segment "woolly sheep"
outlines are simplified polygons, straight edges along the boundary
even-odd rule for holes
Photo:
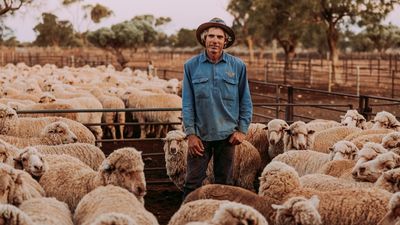
[[[373,134],[387,134],[393,132],[393,130],[387,129],[368,129],[366,130],[360,130],[356,132],[350,134],[344,138],[344,140],[351,141],[352,141],[357,138],[361,136]]]
[[[41,197],[43,198],[33,198],[23,202],[19,207],[22,211],[28,215],[34,224],[47,225],[73,225],[72,216],[70,211],[65,203],[61,202],[54,198],[47,198]]]
[[[250,206],[235,202],[214,200],[210,199],[204,200],[198,200],[182,205],[178,211],[174,214],[168,224],[169,225],[174,225],[197,224],[192,221],[203,222],[200,224],[209,225],[216,225],[229,224],[233,225],[242,224],[268,225],[268,223],[264,217],[256,210]]]
[[[362,148],[364,144],[370,142],[381,143],[384,136],[386,136],[386,134],[368,134],[370,135],[366,135],[360,136],[356,138],[351,141],[353,143],[360,149]]]
[[[74,157],[80,160],[84,163],[89,166],[94,170],[97,170],[105,158],[103,151],[98,147],[91,144],[83,143],[71,143],[73,144],[54,145],[56,146],[42,145],[34,146],[40,153],[47,154],[66,154]]]
[[[72,105],[63,103],[35,103],[33,104],[26,105],[16,108],[15,108],[10,105],[14,110],[18,111],[20,117],[36,117],[34,118],[43,117],[63,117],[68,119],[77,121],[78,117],[78,116],[76,112],[66,113],[61,112],[47,113],[22,113],[19,111],[34,110],[71,110],[75,109]]]
[[[400,225],[400,192],[396,192],[398,193],[393,194],[388,204],[389,210],[385,216],[381,221],[379,221],[378,225]]]
[[[261,159],[261,168],[263,168],[270,160],[268,153],[269,145],[267,126],[265,124],[257,123],[251,123],[248,129],[248,131],[245,137],[245,140],[252,144],[259,152]]]
[[[335,127],[327,129],[323,131],[317,132],[314,134],[314,138],[313,145],[310,149],[317,151],[327,153],[329,152],[329,147],[333,146],[335,143],[343,139],[350,134],[361,130],[360,128],[343,126],[339,126],[341,127]]]
[[[383,190],[370,188],[359,188],[322,192],[311,189],[303,188],[301,186],[298,174],[293,168],[283,163],[274,161],[267,165],[261,174],[260,181],[259,195],[277,199],[277,200],[284,201],[292,197],[301,196],[308,198],[316,194],[320,200],[319,206],[319,210],[323,223],[336,224],[353,224],[375,224],[383,217],[387,210],[387,204],[391,196],[389,192]]]
[[[73,143],[77,142],[77,138],[75,134],[69,129],[68,125],[62,122],[53,122],[44,127],[41,132],[39,137],[17,137],[5,135],[0,135],[0,139],[1,139],[17,147],[22,148],[33,145],[55,145]]]
[[[302,121],[296,121],[290,125],[288,129],[285,130],[283,140],[284,145],[284,149],[285,153],[286,151],[294,149],[301,150],[309,149],[312,145],[313,141],[313,137],[314,131],[308,129],[306,124]]]
[[[64,165],[56,166],[56,165],[50,170],[43,174],[39,181],[48,196],[56,198],[67,203],[72,211],[74,210],[80,199],[86,194],[97,187],[111,184],[122,187],[135,194],[139,200],[143,202],[143,198],[146,193],[146,183],[143,170],[144,170],[144,164],[142,159],[141,152],[131,147],[124,147],[126,148],[117,149],[104,160],[98,171],[95,171],[85,166],[74,164],[70,164],[67,170]]]
[[[45,193],[42,187],[27,173],[21,170],[17,170],[6,164],[0,163],[0,193],[3,193],[0,197],[0,203],[7,203],[15,205],[20,205],[24,201],[30,199],[30,198],[41,197],[45,195]]]
[[[64,118],[56,117],[30,118],[19,118],[14,110],[9,107],[5,105],[0,104],[0,134],[5,135],[25,137],[35,137],[39,136],[41,130],[47,125],[53,122],[60,121],[66,123],[70,129],[76,136],[78,138],[78,142],[94,144],[95,143],[95,139],[91,131],[80,123],[75,121]]]
[[[324,174],[308,174],[301,177],[300,178],[301,186],[304,188],[309,188],[320,191],[331,191],[348,188],[369,188],[374,186],[374,184],[369,182],[359,182],[351,181],[344,179]]]
[[[374,159],[363,163],[360,165],[354,168],[352,172],[353,178],[358,181],[364,181],[375,182],[381,174],[381,173],[386,171],[400,166],[400,156],[395,153],[391,152],[387,152],[379,155]]]
[[[315,132],[321,131],[329,128],[341,126],[341,124],[335,121],[331,120],[326,120],[328,121],[311,121],[306,124],[308,130],[313,130]]]
[[[111,185],[108,185],[97,188],[85,195],[79,203],[75,211],[74,218],[75,224],[80,225],[87,225],[91,224],[101,215],[105,213],[120,213],[128,216],[141,225],[158,225],[158,222],[155,216],[144,208],[143,204],[130,192],[122,188]]]
[[[286,121],[279,119],[274,119],[270,121],[269,121],[267,125],[267,129],[268,133],[267,134],[269,142],[268,155],[271,160],[278,155],[284,152],[283,138],[284,134],[284,130],[288,129],[290,127],[289,126],[286,122]]]
[[[341,120],[341,124],[345,126],[353,127],[357,127],[363,129],[363,130],[367,129],[367,123],[365,117],[359,113],[358,112],[357,110],[347,110],[345,115],[344,116],[340,116]]]
[[[34,225],[34,223],[32,219],[24,212],[20,209],[13,205],[7,204],[0,204],[0,220],[1,224],[8,225]]]
[[[105,213],[103,214],[102,214],[94,220],[91,224],[92,225],[139,225],[135,220],[127,215],[120,213]]]
[[[319,201],[318,196],[314,195],[309,199],[302,197],[293,197],[287,200],[281,205],[272,204],[272,207],[277,210],[277,213],[275,221],[275,225],[322,225],[322,220],[318,210]]]
[[[352,175],[351,173],[353,169],[356,165],[356,161],[347,159],[341,159],[337,160],[333,160],[328,162],[321,167],[316,173],[323,174],[324,174],[335,177],[342,178],[346,180],[350,180],[353,181]]]
[[[187,140],[185,140],[186,135],[181,131],[174,130],[167,133],[163,149],[164,149],[167,173],[178,188],[182,190],[183,186],[184,178],[186,174],[187,155],[188,149]],[[234,163],[233,168],[233,177],[234,185],[240,186],[250,190],[254,190],[254,183],[257,174],[260,168],[261,159],[257,149],[248,142],[244,140],[240,145],[236,146]],[[213,182],[213,177],[208,177],[209,182]],[[211,169],[208,176],[213,174]]]
[[[382,138],[382,142],[381,143],[383,147],[387,149],[396,153],[396,154],[400,154],[400,132],[393,132],[386,135],[386,136]]]
[[[382,173],[374,184],[375,187],[383,189],[393,193],[399,192],[400,190],[400,168],[396,168],[384,172]]]
[[[396,131],[400,131],[400,123],[393,114],[390,113],[386,111],[382,111],[377,113],[373,120],[374,122],[374,123],[371,129],[378,129],[382,128],[391,129]]]

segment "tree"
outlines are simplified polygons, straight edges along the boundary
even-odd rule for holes
[[[0,2],[0,16],[5,14],[11,12],[11,13],[18,10],[22,7],[22,5],[31,3],[34,0],[3,0],[1,1]]]
[[[177,47],[194,47],[198,45],[198,43],[196,37],[196,30],[194,29],[189,29],[181,28],[178,32],[176,37],[177,39],[175,44],[174,42],[174,46]]]
[[[38,33],[38,34],[34,43],[39,46],[59,46],[63,47],[70,46],[80,46],[83,44],[79,40],[79,38],[74,34],[72,24],[68,21],[59,21],[56,16],[50,13],[42,13],[42,22],[38,24],[34,27],[34,31]]]

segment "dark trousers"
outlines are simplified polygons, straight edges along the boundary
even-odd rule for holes
[[[185,180],[184,188],[183,199],[191,192],[202,185],[203,180],[206,178],[206,173],[209,161],[213,158],[214,183],[219,184],[233,184],[232,177],[233,172],[233,168],[234,154],[235,146],[229,143],[229,137],[228,139],[217,141],[203,141],[203,145],[205,149],[203,156],[192,156],[188,154],[187,159],[187,170]]]

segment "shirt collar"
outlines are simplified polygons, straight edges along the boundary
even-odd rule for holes
[[[204,62],[209,61],[206,54],[206,50],[205,50],[201,52],[200,58],[201,62]],[[222,53],[222,57],[220,61],[217,63],[223,62],[227,62],[227,57],[225,53],[224,54],[224,50]]]

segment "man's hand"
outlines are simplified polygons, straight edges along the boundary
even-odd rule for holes
[[[235,131],[231,136],[229,140],[229,144],[230,143],[233,145],[238,145],[242,143],[245,138],[245,134],[239,131]]]
[[[202,142],[199,137],[198,137],[195,135],[189,135],[188,138],[188,151],[190,155],[196,156],[203,156],[204,152],[204,147]]]

